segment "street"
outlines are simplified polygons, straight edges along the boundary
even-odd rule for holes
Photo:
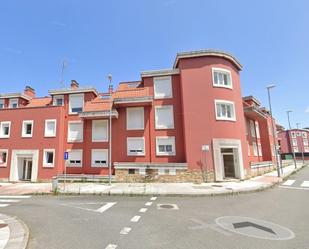
[[[0,211],[4,214],[19,217],[29,226],[30,232],[29,248],[64,249],[94,248],[121,249],[140,248],[144,249],[175,248],[183,249],[188,248],[200,249],[205,248],[251,249],[271,248],[304,249],[309,248],[309,197],[309,168],[306,167],[275,188],[261,192],[228,196],[204,197],[155,197],[147,196],[143,197],[82,195],[78,196],[33,196],[13,201],[9,205],[1,207]],[[3,199],[8,198],[2,195]]]

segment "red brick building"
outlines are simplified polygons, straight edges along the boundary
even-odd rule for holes
[[[107,175],[109,155],[109,112],[112,105],[112,163],[113,173],[118,181],[143,181],[146,177],[155,181],[175,181],[179,182],[213,180],[219,181],[229,178],[243,179],[252,173],[251,164],[266,161],[273,161],[272,148],[271,120],[269,114],[254,97],[242,98],[239,74],[242,67],[235,57],[225,52],[209,50],[178,53],[173,68],[169,69],[142,72],[140,81],[120,83],[117,89],[113,91],[110,98],[108,93],[100,93],[92,87],[80,87],[76,81],[72,81],[70,89],[49,90],[49,97],[39,98],[35,96],[35,91],[30,87],[26,87],[24,93],[4,94],[0,95],[0,178],[12,181],[25,180],[50,180],[52,176],[63,174],[64,170],[71,174]],[[63,155],[65,151],[69,151],[69,158],[65,162]]]

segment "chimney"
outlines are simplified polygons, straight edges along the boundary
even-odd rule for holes
[[[71,89],[75,89],[79,88],[79,83],[75,80],[71,80]]]
[[[28,86],[26,86],[24,90],[24,94],[32,98],[36,97],[35,96],[35,91],[32,87]]]

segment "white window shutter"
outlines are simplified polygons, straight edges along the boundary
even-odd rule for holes
[[[173,96],[172,91],[172,78],[171,76],[167,76],[165,77],[155,77],[154,80],[154,95],[156,99],[165,98],[170,98]]]
[[[173,106],[157,106],[155,112],[156,129],[173,129],[174,127],[174,119],[173,110]]]
[[[92,141],[95,142],[104,142],[108,141],[108,121],[106,120],[93,120],[92,123]]]
[[[132,108],[127,108],[127,130],[135,130],[144,129],[144,108],[142,107],[130,107]]]

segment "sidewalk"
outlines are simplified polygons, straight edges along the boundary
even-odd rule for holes
[[[110,195],[171,195],[196,196],[228,194],[234,194],[246,192],[261,191],[271,187],[278,183],[296,171],[293,164],[284,168],[282,176],[278,179],[276,170],[261,176],[242,181],[234,180],[236,181],[209,183],[196,184],[192,183],[114,183],[110,186],[106,184],[98,183],[67,183],[65,189],[63,183],[59,184],[59,193],[68,194],[87,194]],[[52,193],[52,183],[0,183],[0,195],[18,195],[41,194],[48,194]],[[299,162],[297,170],[303,167]]]

